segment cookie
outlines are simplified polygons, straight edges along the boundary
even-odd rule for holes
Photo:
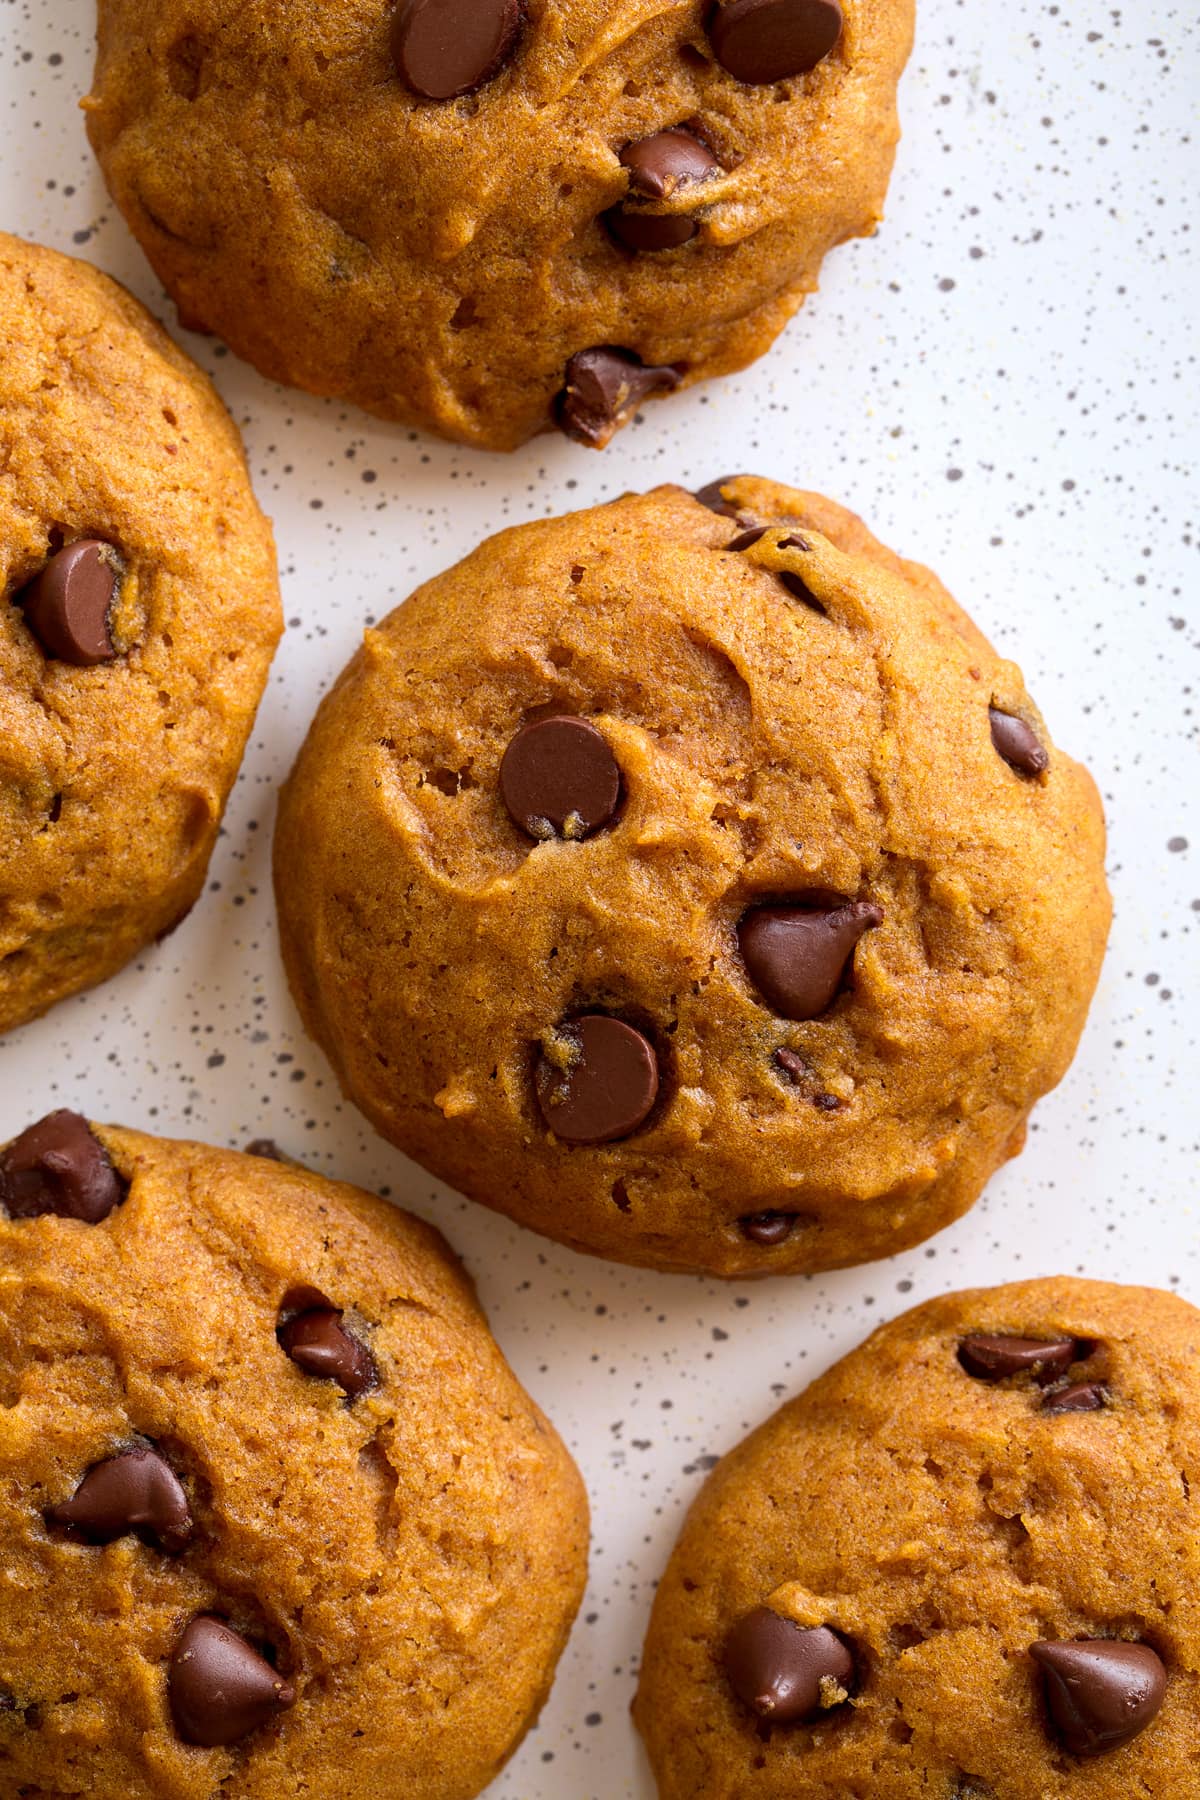
[[[765,351],[816,282],[827,250],[877,227],[897,141],[896,86],[911,44],[915,0],[742,0],[616,8],[599,0],[328,0],[316,10],[248,0],[233,12],[216,0],[100,0],[98,54],[87,127],[112,195],[188,325],[214,331],[268,376],[476,446],[507,451],[556,424],[575,440],[600,447],[646,398],[743,367]]]
[[[461,1269],[438,1234],[378,1199],[286,1163],[96,1126],[60,1110],[0,1150],[0,1555],[7,1579],[0,1621],[0,1788],[5,1794],[88,1795],[91,1800],[285,1800],[468,1800],[492,1779],[542,1705],[580,1597],[585,1571],[588,1509],[577,1473],[558,1437],[507,1368]]]
[[[573,1247],[648,1266],[739,1275],[813,1270],[868,1260],[917,1242],[966,1210],[996,1166],[1020,1147],[1029,1109],[1067,1069],[1097,976],[1109,920],[1100,804],[1090,777],[1055,746],[1014,665],[999,658],[931,573],[884,550],[853,515],[821,497],[742,477],[695,498],[675,487],[500,533],[374,628],[319,712],[281,799],[275,855],[283,950],[299,1009],[349,1094],[386,1136],[456,1188]]]
[[[0,689],[0,1031],[12,1028],[70,994],[104,980],[179,922],[197,898],[282,625],[271,529],[254,501],[239,436],[208,380],[123,289],[87,265],[0,233]]]
[[[1200,1545],[1192,1488],[1200,1462],[1200,1313],[1176,1295],[1063,1277],[940,1297],[886,1325],[722,1460],[697,1499],[655,1597],[634,1712],[665,1800],[847,1800],[1078,1800],[1194,1800],[1200,1688]]]

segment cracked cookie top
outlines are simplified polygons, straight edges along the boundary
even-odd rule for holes
[[[285,956],[300,1008],[351,1095],[384,1133],[456,1187],[569,1245],[631,1262],[733,1275],[808,1270],[866,1260],[920,1240],[967,1208],[996,1164],[1019,1149],[1029,1108],[1066,1070],[1095,982],[1109,921],[1100,804],[1090,777],[1055,746],[1013,663],[1002,660],[930,573],[887,552],[849,512],[820,497],[742,476],[692,496],[675,487],[499,534],[372,629],[318,715],[282,798],[275,862]]]
[[[0,1754],[5,1792],[87,1793],[96,1800],[275,1800],[299,1792],[318,1800],[401,1794],[414,1800],[468,1800],[490,1780],[540,1708],[581,1594],[587,1545],[587,1501],[568,1453],[507,1368],[465,1277],[438,1234],[380,1200],[282,1162],[98,1126],[59,1110],[0,1150],[0,1548],[7,1588],[0,1620]]]
[[[695,1502],[657,1591],[634,1709],[664,1800],[848,1800],[1110,1800],[1187,1795],[1195,1782],[1195,1722],[1200,1698],[1200,1564],[1193,1497],[1200,1447],[1196,1352],[1200,1312],[1172,1293],[1060,1277],[942,1296],[887,1324],[722,1459]]]
[[[579,443],[602,447],[645,398],[741,367],[765,351],[816,281],[824,254],[844,239],[876,230],[898,138],[895,89],[911,43],[915,0],[404,0],[326,0],[318,7],[283,6],[272,0],[101,0],[94,89],[85,102],[90,137],[114,198],[188,324],[214,331],[269,376],[483,447],[508,450],[555,424]]]
[[[254,501],[239,435],[209,382],[130,295],[90,266],[0,233],[0,1032],[114,973],[145,945],[176,926],[197,897],[282,625],[271,528]]]

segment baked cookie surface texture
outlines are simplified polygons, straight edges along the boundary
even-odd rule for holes
[[[508,450],[556,422],[581,442],[601,445],[645,396],[739,368],[764,352],[809,291],[831,246],[876,228],[897,142],[896,87],[912,39],[914,0],[620,0],[295,0],[100,0],[98,55],[87,126],[113,196],[187,323],[214,330],[267,375],[478,446]]]
[[[811,1270],[868,1260],[921,1240],[968,1208],[995,1167],[1020,1147],[1029,1108],[1067,1069],[1096,979],[1109,920],[1100,804],[1089,775],[1054,746],[1014,664],[1000,659],[930,572],[888,553],[849,512],[820,497],[741,477],[696,498],[675,487],[499,534],[374,627],[320,709],[282,797],[275,851],[283,950],[300,1010],[350,1095],[387,1137],[458,1189],[575,1248],[650,1266],[733,1275]]]
[[[723,1459],[696,1500],[656,1595],[634,1709],[664,1800],[1096,1800],[1196,1800],[1200,1693],[1200,1487],[1200,1312],[1173,1294],[1063,1277],[939,1297],[884,1327]]]
[[[580,1597],[586,1560],[587,1500],[565,1448],[505,1365],[467,1280],[438,1234],[372,1196],[281,1163],[94,1125],[60,1110],[0,1150],[0,1546],[5,1584],[0,1619],[0,1792],[108,1800],[469,1800],[491,1780],[541,1707]]]
[[[210,383],[128,293],[85,264],[0,234],[0,1032],[107,978],[180,921],[197,898],[282,626],[272,534],[252,495],[240,438]]]

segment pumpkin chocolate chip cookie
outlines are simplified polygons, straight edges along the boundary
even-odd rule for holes
[[[937,1298],[884,1327],[722,1460],[695,1503],[656,1595],[635,1709],[664,1800],[998,1800],[1194,1800],[1200,1684],[1200,1558],[1191,1491],[1200,1457],[1200,1312],[1172,1294],[1087,1281],[1057,1278]]]
[[[897,143],[896,86],[911,44],[915,0],[529,0],[324,0],[320,7],[242,0],[100,0],[98,56],[87,126],[112,194],[186,322],[214,330],[267,375],[484,448],[507,450],[555,424],[578,442],[602,447],[644,398],[742,367],[764,352],[809,292],[830,247],[876,229]]]
[[[648,1266],[736,1275],[812,1270],[872,1259],[916,1242],[967,1210],[996,1166],[1020,1148],[1029,1109],[1067,1069],[1096,981],[1109,920],[1100,804],[1089,775],[1054,746],[1014,664],[1001,659],[932,575],[882,548],[853,515],[821,497],[742,477],[698,499],[676,487],[501,533],[375,627],[319,712],[282,797],[275,851],[283,948],[298,1005],[351,1097],[392,1141],[460,1190],[573,1247]]]
[[[197,898],[282,625],[271,529],[253,499],[240,438],[209,381],[123,289],[85,264],[0,234],[0,851],[0,1032],[29,1019],[65,996],[102,981],[179,922]]]
[[[59,1110],[0,1150],[0,1558],[6,1585],[0,1616],[0,1792],[124,1800],[470,1800],[493,1778],[541,1707],[580,1597],[586,1563],[587,1501],[568,1453],[503,1361],[467,1281],[439,1235],[382,1201],[289,1164],[97,1126]]]

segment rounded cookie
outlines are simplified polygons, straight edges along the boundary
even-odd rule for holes
[[[0,1150],[0,1548],[7,1584],[0,1620],[0,1784],[6,1793],[85,1794],[96,1800],[285,1800],[469,1800],[492,1779],[540,1709],[580,1598],[586,1562],[587,1506],[578,1475],[558,1437],[506,1367],[465,1276],[438,1234],[378,1199],[285,1163],[98,1126],[59,1111]]]
[[[915,0],[692,0],[619,7],[596,0],[331,0],[316,9],[252,0],[100,0],[98,56],[87,127],[113,196],[187,323],[215,331],[267,375],[484,448],[511,449],[555,422],[580,442],[601,446],[645,397],[744,366],[765,351],[816,281],[826,251],[877,226],[897,141],[896,86],[911,43]]]
[[[103,981],[180,921],[197,898],[282,625],[272,536],[252,494],[240,438],[210,383],[128,293],[87,265],[0,233],[0,1024],[6,1031],[81,988]]]
[[[1200,1313],[1174,1294],[1063,1277],[945,1296],[918,1307],[880,1330],[722,1460],[697,1499],[656,1594],[634,1711],[665,1800],[986,1800],[1179,1800],[1196,1792],[1196,1723],[1200,1708],[1200,1549],[1192,1490],[1200,1457]]]
[[[811,1270],[868,1260],[921,1240],[968,1208],[997,1164],[1020,1148],[1030,1106],[1064,1074],[1082,1026],[1109,924],[1100,804],[1089,775],[1054,746],[1014,664],[1000,659],[930,573],[885,551],[850,513],[821,497],[742,477],[699,500],[675,487],[498,534],[372,629],[318,714],[281,799],[275,855],[283,950],[300,1011],[353,1099],[391,1140],[460,1190],[576,1248],[651,1266],[733,1275]]]

